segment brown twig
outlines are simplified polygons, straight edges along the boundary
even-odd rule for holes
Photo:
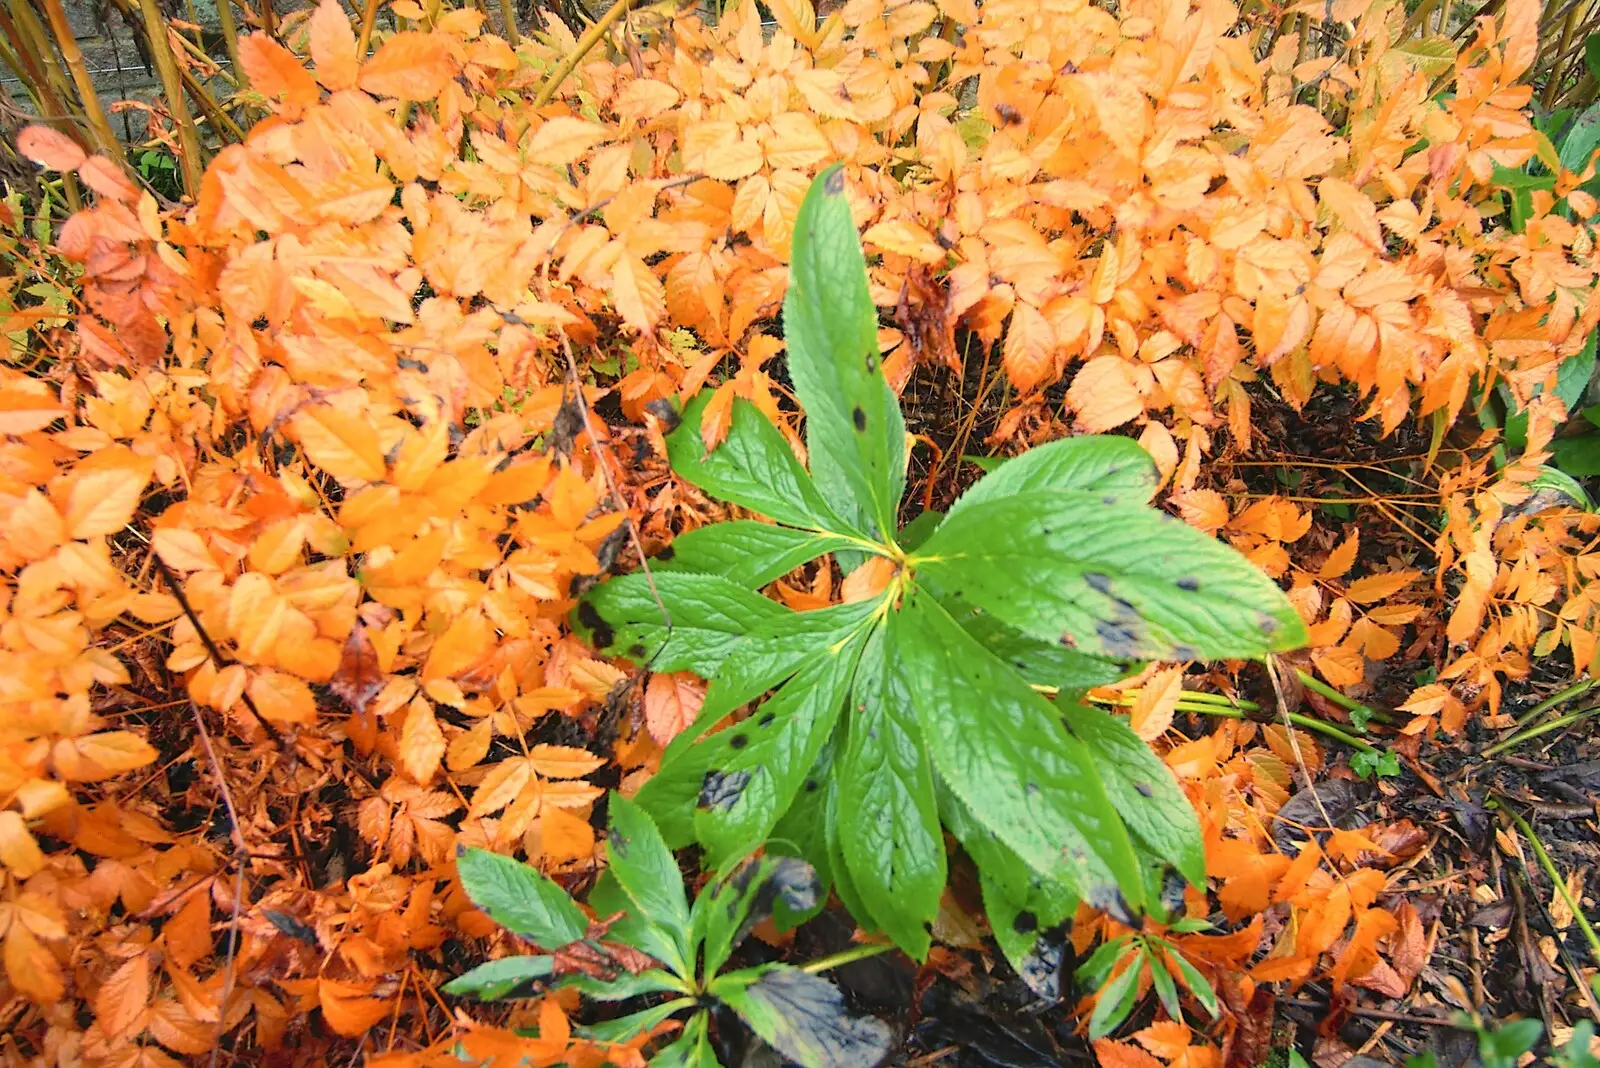
[[[199,736],[215,776],[230,822],[230,836],[235,848],[235,877],[231,905],[228,941],[219,1000],[216,1042],[211,1052],[210,1065],[214,1068],[221,1050],[221,1034],[226,1025],[228,999],[232,989],[238,940],[238,927],[243,890],[245,862],[251,853],[244,840],[237,810],[220,763],[217,757],[198,705],[191,700],[189,704]]]

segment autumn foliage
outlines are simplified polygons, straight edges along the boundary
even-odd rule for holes
[[[749,0],[714,21],[652,9],[637,14],[617,53],[588,55],[544,108],[532,98],[576,38],[558,20],[514,49],[472,11],[393,5],[412,28],[378,35],[365,62],[340,4],[330,0],[240,47],[264,120],[212,161],[192,203],[165,209],[113,165],[36,126],[20,147],[47,168],[76,171],[94,203],[62,227],[52,249],[83,270],[73,315],[19,311],[0,385],[0,801],[0,910],[9,1060],[161,1065],[223,1047],[246,1059],[393,1051],[421,1064],[451,1035],[502,1063],[599,1063],[601,1052],[567,1040],[565,1003],[476,1020],[436,992],[462,965],[514,949],[466,900],[452,871],[458,844],[515,853],[577,883],[605,863],[589,816],[606,788],[636,789],[700,705],[698,679],[628,673],[567,634],[566,612],[597,577],[720,515],[665,469],[660,401],[715,388],[702,431],[718,441],[740,395],[791,429],[777,326],[794,215],[813,174],[840,159],[868,255],[891,383],[947,365],[1009,390],[989,446],[1002,452],[1078,430],[1134,432],[1161,467],[1172,512],[1230,541],[1288,587],[1314,638],[1300,665],[1361,698],[1392,657],[1434,665],[1434,681],[1393,695],[1418,737],[1496,712],[1503,682],[1527,674],[1530,654],[1566,647],[1580,672],[1596,659],[1595,518],[1534,496],[1560,401],[1535,395],[1600,322],[1590,198],[1544,199],[1522,233],[1507,226],[1492,175],[1542,152],[1526,114],[1537,9],[1511,0],[1450,50],[1398,38],[1399,6],[1317,2],[1245,17],[1229,0],[1135,0],[1112,11],[1078,0],[855,0],[821,18],[807,0],[776,0],[767,30]],[[1243,722],[1191,739],[1169,732],[1181,671],[1140,690],[1135,728],[1158,745],[1203,816],[1213,885],[1189,891],[1194,915],[1222,912],[1234,930],[1178,943],[1224,994],[1218,1044],[1257,984],[1320,977],[1403,993],[1419,968],[1416,916],[1377,904],[1400,844],[1349,833],[1289,858],[1267,827],[1296,787],[1291,769],[1329,759],[1309,734]],[[1301,409],[1341,390],[1379,430],[1436,429],[1419,494],[1445,522],[1401,512],[1411,548],[1386,560],[1303,502],[1249,494],[1232,466],[1259,454],[1261,397]],[[1498,471],[1473,419],[1476,392],[1502,381],[1533,410],[1527,452]],[[1189,1043],[1170,1029],[1102,1056],[1178,1063]],[[1341,29],[1340,48],[1312,59],[1282,14]],[[826,572],[775,587],[797,609],[835,598]],[[1298,919],[1266,938],[1259,915],[1277,903]],[[1073,935],[1085,947],[1114,921],[1085,916]],[[954,455],[927,493],[949,503]],[[621,414],[604,421],[590,407],[610,393]],[[540,1022],[540,1040],[490,1026]]]

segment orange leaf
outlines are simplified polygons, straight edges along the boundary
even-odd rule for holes
[[[282,672],[269,669],[263,669],[253,673],[246,690],[263,717],[273,722],[307,724],[316,720],[316,706],[315,699],[308,685],[300,679]]]
[[[1345,592],[1347,598],[1357,603],[1365,604],[1381,600],[1398,592],[1413,583],[1422,574],[1415,570],[1405,570],[1386,574],[1368,576],[1350,583]]]
[[[110,1037],[115,1038],[123,1036],[139,1024],[142,1031],[142,1017],[150,995],[150,960],[144,952],[139,952],[124,963],[103,982],[95,995],[93,1003],[98,1025]]]
[[[657,744],[664,746],[693,723],[705,699],[705,686],[697,677],[686,671],[668,674],[660,673],[652,675],[646,689],[644,700],[645,727]]]
[[[46,126],[35,124],[25,127],[17,136],[16,147],[24,156],[48,170],[63,172],[75,171],[88,158],[86,153],[75,141],[63,134]]]
[[[106,448],[79,463],[69,478],[63,512],[70,536],[79,539],[116,534],[130,522],[153,470],[153,460],[135,454],[128,448],[119,445]]]
[[[48,1004],[58,1001],[64,992],[65,986],[59,966],[51,953],[25,925],[13,922],[5,937],[4,956],[7,974],[14,988],[36,1002]]]
[[[307,458],[335,478],[344,481],[377,481],[383,478],[386,470],[384,456],[373,425],[365,419],[338,409],[326,406],[297,413],[291,422]]]
[[[1073,378],[1067,398],[1083,429],[1090,434],[1107,431],[1141,416],[1145,409],[1144,398],[1150,388],[1150,372],[1146,368],[1134,366],[1119,356],[1101,356],[1088,361]]]
[[[1096,1040],[1093,1044],[1097,1063],[1103,1068],[1164,1068],[1162,1062],[1136,1045],[1104,1038]]]
[[[437,771],[447,748],[442,731],[435,717],[432,705],[419,695],[411,702],[401,735],[399,753],[401,766],[411,778],[420,783],[428,783]]]
[[[161,936],[168,958],[180,967],[187,968],[210,955],[215,945],[210,932],[211,902],[209,891],[202,889],[190,894],[180,909],[162,927]]]
[[[611,139],[611,132],[604,126],[572,116],[558,116],[547,121],[535,131],[527,149],[527,159],[544,166],[562,167],[577,160],[597,144]]]
[[[108,778],[153,762],[158,756],[157,751],[132,731],[118,730],[97,733],[74,739],[60,739],[54,744],[53,757],[56,771],[62,778],[75,781],[96,781]]]
[[[393,1010],[392,1000],[372,997],[368,987],[324,978],[317,981],[319,1003],[326,1021],[336,1033],[349,1037],[358,1037],[390,1015]]]
[[[529,762],[536,772],[548,778],[563,779],[580,778],[596,770],[604,764],[604,760],[586,750],[574,747],[542,744],[529,749]]]
[[[1003,347],[1003,358],[1008,376],[1020,392],[1026,394],[1054,377],[1054,335],[1049,323],[1032,305],[1019,302],[1013,309],[1011,321]]]
[[[1339,578],[1344,575],[1354,563],[1359,549],[1359,529],[1351,530],[1349,537],[1333,550],[1318,572],[1319,577],[1325,579]]]
[[[634,255],[624,252],[618,260],[612,272],[612,290],[615,307],[625,323],[646,335],[652,334],[657,324],[666,313],[665,290],[653,271]]]
[[[0,811],[0,864],[9,869],[19,878],[26,879],[37,873],[44,865],[45,859],[43,853],[20,813],[10,810]]]
[[[390,37],[375,54],[362,65],[358,79],[359,88],[376,96],[426,102],[438,97],[460,68],[455,55],[456,45],[443,35],[406,31]]]
[[[1142,740],[1150,741],[1160,737],[1170,727],[1182,689],[1183,668],[1179,667],[1159,669],[1148,678],[1138,692],[1130,716],[1130,727]]]
[[[322,0],[309,20],[309,50],[316,69],[316,78],[330,91],[354,88],[357,82],[359,66],[356,54],[357,39],[338,0]]]
[[[280,99],[285,113],[292,117],[318,102],[320,94],[316,81],[295,56],[267,34],[253,34],[238,40],[239,60],[252,88],[270,99]]]

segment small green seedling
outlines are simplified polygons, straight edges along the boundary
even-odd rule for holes
[[[1280,589],[1234,550],[1149,505],[1159,480],[1151,457],[1130,438],[1087,436],[1056,441],[995,466],[944,514],[926,512],[899,528],[908,442],[899,404],[880,368],[876,316],[839,169],[819,175],[799,210],[784,320],[789,375],[806,414],[807,472],[780,431],[751,404],[736,400],[725,441],[712,451],[700,437],[706,394],[691,404],[666,443],[674,470],[704,491],[773,519],[720,522],[679,537],[651,570],[603,583],[579,604],[574,623],[595,648],[661,671],[689,670],[713,681],[698,720],[668,746],[660,771],[637,796],[674,849],[698,840],[713,866],[771,841],[806,857],[863,925],[884,931],[911,956],[925,958],[947,876],[946,829],[978,864],[988,916],[1004,952],[1044,997],[1058,992],[1059,977],[1038,966],[1039,934],[1060,926],[1081,899],[1130,921],[1157,903],[1169,870],[1199,884],[1205,865],[1198,820],[1168,768],[1122,720],[1078,702],[1085,689],[1120,679],[1139,661],[1255,658],[1305,644],[1306,628]],[[761,586],[828,552],[848,571],[875,557],[888,585],[871,599],[798,614],[759,594]],[[710,729],[773,690],[750,716],[718,732]]]
[[[608,866],[587,900],[598,919],[609,922],[604,939],[636,949],[660,964],[636,973],[618,967],[607,977],[559,971],[555,951],[586,946],[591,958],[607,959],[582,910],[558,884],[528,865],[486,850],[466,849],[458,857],[458,871],[470,899],[498,923],[550,953],[502,958],[485,963],[445,985],[445,992],[491,1000],[568,986],[597,1001],[644,1000],[648,1007],[581,1030],[592,1041],[622,1042],[677,1016],[688,1016],[677,1039],[654,1055],[650,1063],[661,1068],[716,1068],[720,1063],[711,1048],[710,1010],[717,1002],[727,1007],[774,1049],[807,1068],[870,1068],[889,1052],[893,1032],[881,1020],[849,1014],[838,987],[812,973],[873,950],[858,950],[802,968],[776,962],[723,972],[736,946],[779,905],[799,913],[816,907],[821,891],[815,870],[798,858],[772,855],[747,860],[703,890],[690,908],[678,866],[650,817],[633,802],[614,794],[609,801]]]
[[[1167,939],[1153,934],[1127,934],[1102,944],[1078,969],[1075,977],[1083,990],[1099,993],[1089,1023],[1090,1040],[1106,1037],[1126,1019],[1138,1003],[1142,977],[1148,975],[1150,982],[1170,1020],[1183,1021],[1179,985],[1185,988],[1214,1019],[1218,1013],[1217,997],[1209,982]],[[1210,926],[1203,921],[1185,919],[1171,926],[1173,933],[1190,933]]]

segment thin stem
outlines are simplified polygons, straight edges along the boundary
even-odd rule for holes
[[[537,110],[548,104],[566,78],[583,58],[605,35],[616,21],[631,8],[634,0],[615,0],[611,7],[592,25],[582,35],[571,52],[563,58],[539,92],[532,106]]]
[[[1538,719],[1547,711],[1571,699],[1581,695],[1594,687],[1599,680],[1591,679],[1580,681],[1554,694],[1540,702],[1516,720],[1516,727],[1521,728]]]
[[[1541,865],[1556,891],[1566,904],[1579,924],[1589,945],[1593,959],[1600,964],[1600,937],[1585,915],[1581,906],[1573,897],[1541,841],[1528,822],[1499,797],[1491,799],[1491,804],[1505,812],[1530,843]]]
[[[1370,718],[1386,723],[1395,723],[1395,718],[1389,714],[1356,701],[1301,669],[1296,669],[1296,675],[1305,687],[1337,705],[1353,713],[1363,713]]]
[[[894,949],[893,944],[881,943],[859,945],[802,965],[801,971],[815,975],[855,961],[872,957]]]
[[[1543,735],[1557,731],[1591,718],[1600,711],[1600,705],[1566,715],[1512,735],[1483,750],[1479,756],[1486,759],[1493,757],[1501,752]]]
[[[191,198],[198,198],[203,161],[197,133],[189,110],[177,64],[165,31],[165,23],[155,0],[140,0],[147,42],[159,72],[167,105],[177,131],[180,149],[180,164],[183,171],[186,191]]]
[[[249,82],[239,57],[239,42],[237,26],[232,8],[233,0],[218,0],[216,5],[221,30],[232,69],[232,74],[235,85],[241,89],[248,88]]]
[[[1176,706],[1178,710],[1239,720],[1247,718],[1244,713],[1259,711],[1259,704],[1247,701],[1237,701],[1224,705],[1213,700],[1218,695],[1185,693],[1178,700]],[[1288,717],[1292,724],[1337,740],[1369,754],[1380,755],[1381,751],[1374,745],[1350,734],[1334,724],[1299,713],[1289,712]],[[1135,699],[1131,697],[1107,698],[1090,696],[1089,700],[1101,704],[1117,706],[1131,706]]]
[[[44,8],[58,47],[76,86],[86,120],[100,151],[113,160],[120,160],[122,155],[116,138],[89,73],[82,53],[59,0],[42,0]]]
[[[357,54],[358,62],[365,60],[369,48],[371,36],[380,0],[365,0],[357,47]]]
[[[520,39],[515,17],[514,0],[500,0],[500,9],[508,42],[513,49],[519,47]]]

